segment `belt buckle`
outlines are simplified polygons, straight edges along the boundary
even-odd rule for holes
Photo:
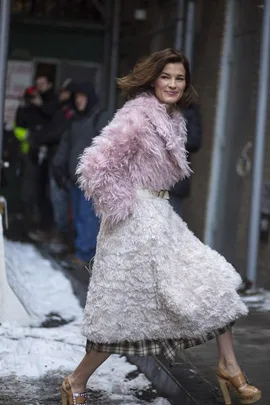
[[[168,199],[168,192],[165,190],[160,190],[158,193],[158,197],[162,198],[163,199]]]

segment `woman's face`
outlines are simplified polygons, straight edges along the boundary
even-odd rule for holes
[[[155,95],[159,101],[165,104],[170,105],[177,103],[182,97],[186,87],[185,69],[182,63],[168,63],[154,83],[154,91]]]

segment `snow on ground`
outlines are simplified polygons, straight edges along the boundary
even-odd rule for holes
[[[8,381],[7,388],[0,389],[0,397],[7,394],[8,389],[13,402],[7,402],[12,405],[14,400],[12,393],[19,381],[24,381],[25,392],[20,392],[21,398],[25,398],[25,402],[20,403],[30,404],[34,399],[34,387],[38,385],[37,381],[52,375],[61,378],[74,370],[81,360],[85,351],[85,338],[81,335],[80,328],[82,317],[82,310],[73,293],[70,282],[61,271],[53,268],[49,260],[44,259],[40,254],[37,249],[30,245],[6,240],[4,242],[7,276],[10,284],[33,319],[33,323],[28,327],[22,327],[16,324],[4,323],[0,326],[0,380]],[[134,396],[134,392],[146,391],[151,388],[150,382],[144,375],[139,373],[133,378],[127,378],[128,374],[136,371],[137,367],[127,362],[126,358],[113,354],[90,378],[88,388],[96,392],[103,392],[114,404],[125,405],[147,404]],[[39,327],[50,313],[58,313],[64,320],[74,320],[66,325],[52,328]],[[162,398],[157,398],[149,402],[153,405],[169,405],[168,401]],[[35,397],[34,403],[39,405],[39,397]],[[58,395],[58,386],[56,386],[54,395]],[[29,391],[29,386],[33,386],[33,392]]]
[[[67,373],[73,370],[80,362],[84,354],[85,340],[80,333],[80,326],[76,323],[70,324],[55,328],[36,328],[22,327],[6,324],[0,326],[0,337],[1,341],[0,350],[0,377],[11,375],[21,376],[22,374],[26,377],[33,378],[41,378],[49,372],[59,372],[59,374]],[[134,380],[124,382],[127,374],[136,370],[136,366],[129,364],[124,357],[112,355],[97,371],[89,381],[89,388],[104,391],[111,393],[127,393],[131,388],[140,390],[148,387],[150,383],[142,373]]]
[[[5,239],[4,244],[7,277],[10,285],[23,304],[32,319],[35,326],[42,324],[47,318],[48,314],[56,313],[61,316],[64,320],[68,321],[76,319],[82,315],[82,310],[76,297],[74,296],[70,282],[61,271],[54,269],[50,261],[43,258],[36,248],[29,244],[9,241]]]
[[[19,327],[18,325],[4,324],[0,326],[0,379],[10,376],[15,378],[27,377],[35,386],[35,381],[40,379],[47,375],[61,376],[69,374],[80,362],[84,354],[85,339],[81,336],[79,323],[75,322],[70,324],[55,328],[41,328]],[[112,355],[108,359],[93,375],[90,379],[88,384],[88,388],[96,392],[102,392],[117,404],[128,405],[146,404],[146,402],[138,399],[134,396],[134,392],[148,391],[151,387],[149,380],[142,374],[138,374],[135,378],[129,379],[127,375],[137,370],[137,367],[128,363],[125,357],[121,357],[117,355]],[[170,405],[164,398],[157,398],[150,403],[153,405]],[[54,386],[57,393],[58,391],[58,386]]]
[[[261,289],[254,294],[252,293],[248,294],[243,297],[242,298],[246,305],[251,308],[254,308],[261,311],[270,311],[270,291],[269,291]]]
[[[4,324],[0,326],[0,379],[10,376],[19,377],[28,377],[28,379],[33,379],[33,386],[36,379],[40,379],[48,374],[52,374],[61,376],[70,373],[80,362],[84,354],[85,339],[81,336],[79,323],[75,322],[70,324],[55,328],[41,328],[19,327],[18,325]],[[139,374],[133,379],[126,378],[128,374],[137,370],[137,367],[128,363],[125,357],[121,357],[117,355],[112,355],[108,359],[94,374],[90,379],[88,385],[88,389],[105,393],[110,398],[120,404],[125,405],[125,400],[127,405],[144,404],[146,403],[134,397],[134,392],[139,392],[147,390],[151,388],[150,382],[143,374]],[[170,405],[164,398],[157,398],[150,404],[155,405]],[[54,388],[58,391],[58,385]]]
[[[27,377],[34,378],[42,377],[49,371],[57,371],[55,370],[70,371],[81,360],[84,350],[85,339],[81,336],[79,324],[74,323],[55,328],[39,328],[21,327],[17,325],[7,324],[0,325],[0,337],[1,341],[0,350],[0,376],[13,374],[18,375],[22,374]]]

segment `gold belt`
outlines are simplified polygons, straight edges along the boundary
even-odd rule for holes
[[[152,196],[150,195],[164,199],[169,199],[169,192],[166,190],[158,190],[158,191],[140,188],[138,188],[137,191],[139,194],[147,196]]]
[[[166,190],[162,190],[158,191],[151,191],[152,194],[160,198],[164,199],[168,199],[170,198],[169,196],[169,192]]]

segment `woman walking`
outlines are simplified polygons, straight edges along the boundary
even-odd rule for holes
[[[177,351],[217,338],[219,357],[217,376],[226,404],[231,404],[228,388],[235,388],[243,404],[255,403],[261,396],[261,392],[249,384],[240,369],[234,353],[231,328],[235,320],[247,314],[248,310],[236,292],[242,280],[231,265],[220,255],[197,239],[180,217],[175,213],[169,204],[167,191],[177,182],[190,174],[185,148],[186,125],[180,111],[194,101],[195,92],[191,84],[189,62],[183,54],[172,49],[167,49],[155,53],[137,64],[131,73],[117,82],[128,100],[113,119],[93,141],[93,145],[85,150],[78,167],[79,182],[87,197],[93,199],[96,211],[101,218],[101,224],[92,276],[89,288],[82,331],[87,339],[87,352],[81,363],[71,375],[64,380],[62,387],[62,405],[87,404],[86,385],[93,372],[113,353],[128,355],[165,355],[173,365]]]

